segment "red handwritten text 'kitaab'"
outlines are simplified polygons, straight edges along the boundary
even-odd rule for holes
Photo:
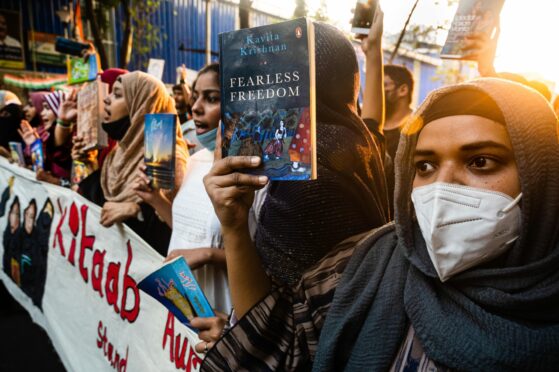
[[[137,319],[140,309],[140,294],[135,280],[128,275],[133,256],[132,248],[128,240],[127,245],[127,259],[122,277],[122,284],[118,285],[121,278],[121,262],[109,262],[105,261],[106,250],[94,249],[95,237],[86,233],[88,206],[82,205],[79,213],[76,204],[72,203],[68,211],[68,206],[63,209],[61,218],[56,229],[53,245],[54,249],[58,248],[62,256],[66,257],[71,266],[76,266],[76,257],[78,261],[78,269],[83,281],[88,284],[91,278],[91,287],[101,298],[105,297],[105,301],[124,320],[132,323]],[[71,241],[69,246],[65,244],[65,237],[62,230],[66,223],[71,233]],[[134,297],[130,302],[126,302],[130,295]],[[133,303],[132,307],[127,308],[127,303]],[[105,266],[108,267],[105,275]],[[92,255],[87,253],[92,250]],[[90,265],[86,265],[86,259]],[[121,294],[118,289],[122,288]],[[81,224],[81,234],[79,235]]]

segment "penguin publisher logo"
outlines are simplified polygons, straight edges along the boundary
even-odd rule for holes
[[[295,35],[297,39],[301,38],[303,33],[301,27],[297,27],[295,30]]]

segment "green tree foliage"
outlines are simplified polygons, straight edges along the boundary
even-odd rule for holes
[[[113,25],[110,24],[109,15],[111,11],[120,9],[122,13],[122,22],[123,30],[119,53],[120,59],[119,67],[127,69],[132,51],[133,49],[143,65],[147,64],[148,57],[152,49],[161,44],[161,38],[166,39],[166,35],[161,33],[161,29],[150,21],[152,16],[159,10],[160,6],[161,0],[99,0],[95,2],[92,0],[85,0],[86,19],[89,22],[95,46],[99,54],[101,64],[103,69],[110,67],[109,64],[107,54],[103,40],[110,40],[110,30]]]
[[[293,14],[294,18],[305,17],[307,16],[308,12],[307,6],[305,0],[296,0],[296,7]]]

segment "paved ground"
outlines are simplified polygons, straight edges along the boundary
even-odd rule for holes
[[[26,311],[13,300],[0,280],[0,371],[5,372],[14,372],[41,371],[56,372],[65,370],[52,345],[49,338],[42,328],[33,323]]]

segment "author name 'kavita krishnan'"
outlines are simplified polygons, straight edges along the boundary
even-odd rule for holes
[[[230,90],[230,98],[229,102],[242,101],[262,100],[269,99],[291,97],[300,97],[300,92],[298,83],[300,80],[300,75],[298,70],[293,71],[283,72],[272,74],[258,75],[246,77],[234,77],[229,79],[229,88],[240,88],[244,90]],[[247,89],[245,88],[271,86],[273,87],[257,89]],[[281,84],[286,86],[277,86]]]
[[[265,33],[260,35],[256,35],[250,34],[246,36],[245,46],[240,48],[240,56],[250,56],[259,54],[278,53],[282,52],[287,51],[287,44],[279,42],[280,38],[279,34],[275,34],[270,32]]]

